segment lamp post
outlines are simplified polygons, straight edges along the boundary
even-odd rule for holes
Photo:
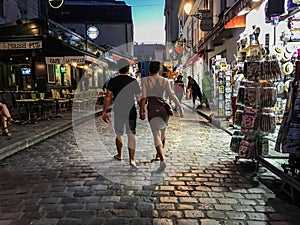
[[[183,8],[186,15],[194,17],[200,20],[201,20],[200,25],[200,29],[203,31],[211,31],[213,27],[212,14],[212,13],[210,10],[204,9],[199,10],[195,13],[194,14],[190,14],[192,10],[193,6],[191,2],[188,2],[184,4]]]

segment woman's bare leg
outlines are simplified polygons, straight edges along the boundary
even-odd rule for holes
[[[165,147],[165,143],[166,133],[166,128],[165,128],[161,130],[161,137],[163,148]]]
[[[3,126],[2,131],[3,129],[3,134],[8,134],[9,133],[7,121],[6,116],[4,116],[4,115],[1,111],[0,115],[1,117],[1,121]]]
[[[164,160],[163,149],[163,144],[161,138],[161,130],[156,130],[152,132],[153,134],[154,142],[157,153],[157,155],[160,159],[162,161]]]
[[[2,102],[1,107],[2,105],[2,110],[1,111],[3,115],[4,116],[9,119],[10,118],[11,118],[10,112],[9,111],[6,105],[7,104],[3,104]]]

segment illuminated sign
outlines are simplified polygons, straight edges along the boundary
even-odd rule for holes
[[[64,0],[48,0],[49,5],[53,8],[56,9],[60,8],[63,4],[64,2]]]
[[[87,34],[89,38],[93,40],[97,38],[99,36],[99,32],[100,33],[98,28],[94,26],[90,26],[87,30]]]

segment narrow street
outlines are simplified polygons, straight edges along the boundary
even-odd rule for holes
[[[119,161],[112,159],[115,152],[113,129],[110,124],[105,124],[97,117],[62,133],[1,161],[0,162],[0,225],[119,225],[123,224],[144,225],[200,225],[228,224],[251,225],[274,225],[299,224],[300,214],[300,209],[287,198],[282,201],[282,195],[279,199],[270,189],[252,177],[253,173],[251,163],[241,160],[235,166],[234,161],[235,154],[230,151],[230,136],[225,132],[210,125],[195,112],[185,108],[185,118],[180,120],[177,115],[173,116],[169,122],[168,134],[165,149],[168,166],[163,173],[157,172],[158,162],[149,162],[155,153],[152,137],[147,122],[138,120],[136,160],[139,165],[139,170],[131,170],[128,164],[128,150],[124,148],[123,160]]]

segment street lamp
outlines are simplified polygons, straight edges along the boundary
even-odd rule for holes
[[[185,2],[184,8],[184,12],[188,15],[189,15],[192,9],[192,3],[191,2],[187,2],[186,4]]]
[[[212,12],[211,11],[206,9],[198,10],[197,13],[191,14],[190,14],[192,10],[193,6],[194,5],[190,2],[188,2],[184,4],[183,8],[186,15],[194,17],[200,20],[201,20],[200,25],[201,30],[204,31],[211,31],[213,27],[212,14]]]
[[[211,18],[212,16],[211,11],[209,10],[203,9],[205,10],[198,10],[198,12],[194,14],[190,14],[192,10],[193,6],[191,2],[186,2],[188,3],[185,3],[183,8],[186,15],[187,14],[188,16],[192,16],[198,18],[196,19],[204,20],[208,18]]]

